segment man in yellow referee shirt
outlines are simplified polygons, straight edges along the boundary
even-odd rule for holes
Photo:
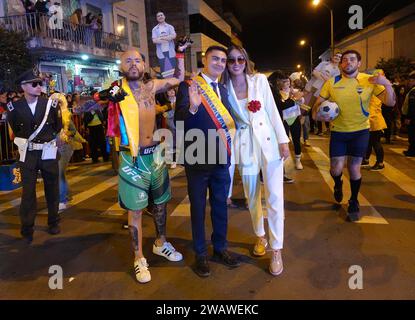
[[[359,221],[359,203],[357,198],[362,180],[360,170],[361,163],[367,149],[369,137],[369,103],[372,95],[377,96],[386,106],[393,106],[395,102],[395,95],[390,81],[383,75],[373,76],[358,72],[361,65],[361,54],[354,50],[348,50],[343,53],[340,65],[341,75],[331,78],[324,83],[320,95],[313,107],[312,116],[316,121],[329,121],[328,117],[321,116],[318,112],[321,103],[327,100],[335,102],[339,107],[339,116],[331,122],[330,153],[330,172],[335,182],[334,195],[335,200],[340,203],[343,199],[342,182],[342,173],[347,156],[348,158],[347,165],[350,177],[351,197],[348,203],[348,221]]]

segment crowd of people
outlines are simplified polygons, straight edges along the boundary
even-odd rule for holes
[[[151,79],[145,74],[146,63],[138,50],[128,50],[122,54],[120,68],[123,78],[113,83],[110,88],[87,97],[74,94],[53,93],[49,98],[42,95],[42,78],[31,69],[19,77],[20,93],[2,92],[1,109],[5,112],[19,150],[18,161],[22,176],[21,235],[29,244],[33,239],[36,204],[35,185],[38,170],[42,174],[48,208],[49,234],[60,234],[60,215],[71,198],[65,172],[75,150],[85,150],[87,139],[92,162],[98,162],[99,155],[107,162],[110,157],[108,139],[111,143],[114,157],[118,157],[118,197],[120,206],[128,212],[128,225],[134,257],[134,269],[137,282],[144,283],[151,281],[149,266],[143,252],[142,212],[150,206],[156,233],[152,252],[171,261],[179,261],[184,258],[166,238],[167,206],[172,195],[167,164],[174,168],[178,163],[184,166],[190,203],[193,248],[195,256],[195,273],[204,278],[211,274],[205,232],[206,198],[208,190],[211,211],[213,258],[231,268],[237,268],[241,262],[227,247],[228,209],[232,204],[232,185],[236,165],[239,171],[256,241],[251,248],[254,256],[265,256],[269,250],[269,272],[276,277],[283,272],[284,212],[284,182],[294,182],[285,173],[285,162],[290,157],[289,143],[293,144],[295,169],[302,170],[302,147],[310,147],[309,136],[315,126],[322,133],[324,123],[330,130],[330,172],[334,182],[333,198],[340,203],[343,199],[343,168],[346,163],[349,172],[351,191],[347,212],[349,221],[360,220],[358,195],[362,179],[360,169],[374,148],[377,160],[373,170],[380,170],[384,167],[380,141],[382,134],[389,143],[387,132],[389,120],[381,121],[382,114],[401,112],[408,129],[409,147],[405,156],[415,156],[415,70],[407,76],[407,88],[401,83],[392,83],[381,71],[371,75],[360,71],[361,59],[359,52],[351,50],[335,54],[330,61],[317,65],[309,84],[278,70],[268,77],[255,71],[245,49],[238,46],[229,47],[211,46],[205,51],[202,72],[185,79],[184,52],[191,43],[185,42],[176,47],[177,72],[173,78]],[[335,102],[340,110],[339,116],[333,120],[319,114],[319,106],[327,100]],[[267,230],[265,228],[261,189],[262,183],[265,191]],[[167,129],[172,139],[158,137],[160,127]],[[179,129],[194,138],[179,141]],[[217,133],[212,140],[209,135],[212,131]]]

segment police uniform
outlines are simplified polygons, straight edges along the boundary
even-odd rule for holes
[[[58,153],[55,159],[46,160],[42,160],[42,150],[46,143],[54,140],[62,128],[62,121],[60,109],[58,104],[54,103],[51,107],[46,121],[42,129],[33,140],[29,143],[24,161],[18,161],[18,167],[20,168],[22,180],[22,196],[20,209],[21,227],[21,235],[31,241],[33,236],[36,213],[36,188],[37,174],[40,169],[44,183],[44,187],[48,210],[48,217],[49,233],[54,234],[59,233],[59,217],[58,213],[59,197],[59,186]],[[40,125],[45,115],[49,99],[39,96],[37,101],[34,116],[25,97],[15,102],[8,104],[7,111],[7,120],[11,127],[15,136],[18,137],[28,139],[31,135]],[[29,70],[19,77],[19,83],[22,84],[41,80],[35,71]]]

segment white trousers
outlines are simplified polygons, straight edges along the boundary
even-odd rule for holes
[[[267,163],[263,156],[260,160],[260,167],[263,177],[265,193],[265,198],[267,209],[267,213],[269,236],[269,241],[270,247],[274,250],[278,250],[283,248],[284,227],[284,210],[283,177],[283,170],[284,164],[283,160],[277,160]],[[248,205],[251,216],[254,231],[257,237],[261,237],[265,236],[264,219],[264,214],[262,209],[261,194],[261,185],[259,173],[252,175],[241,175],[242,179],[245,196],[248,200]]]

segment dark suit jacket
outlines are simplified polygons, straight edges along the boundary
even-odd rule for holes
[[[48,98],[39,97],[36,107],[35,114],[33,115],[29,106],[25,98],[23,98],[9,105],[7,111],[7,120],[11,127],[15,136],[28,139],[32,133],[36,130],[41,123],[45,114],[48,101]],[[48,142],[56,138],[57,135],[62,128],[62,121],[60,107],[56,106],[57,107],[51,107],[48,117],[42,129],[32,142],[37,143],[43,143]],[[30,167],[36,164],[33,157],[35,156],[34,152],[27,152],[26,157],[25,164]]]
[[[216,159],[215,163],[208,163],[209,144],[208,137],[208,129],[217,129],[214,123],[202,104],[198,107],[198,112],[194,115],[189,112],[190,102],[189,103],[188,85],[186,82],[182,82],[179,86],[176,102],[175,116],[176,130],[179,128],[177,121],[184,121],[184,135],[191,129],[199,129],[204,133],[205,139],[204,145],[205,153],[204,161],[200,163],[196,161],[196,164],[189,164],[186,158],[183,160],[186,167],[193,169],[209,170],[215,168],[219,163],[220,152],[226,152],[226,147],[220,138],[216,138],[215,145],[216,155]],[[230,104],[228,100],[228,92],[225,86],[219,83],[218,89],[219,87],[222,102],[227,109],[230,110]],[[195,137],[192,141],[184,141],[185,155],[187,149],[196,139]],[[227,155],[226,164],[221,165],[228,168],[230,161],[230,157]],[[194,155],[197,156],[197,150]]]

